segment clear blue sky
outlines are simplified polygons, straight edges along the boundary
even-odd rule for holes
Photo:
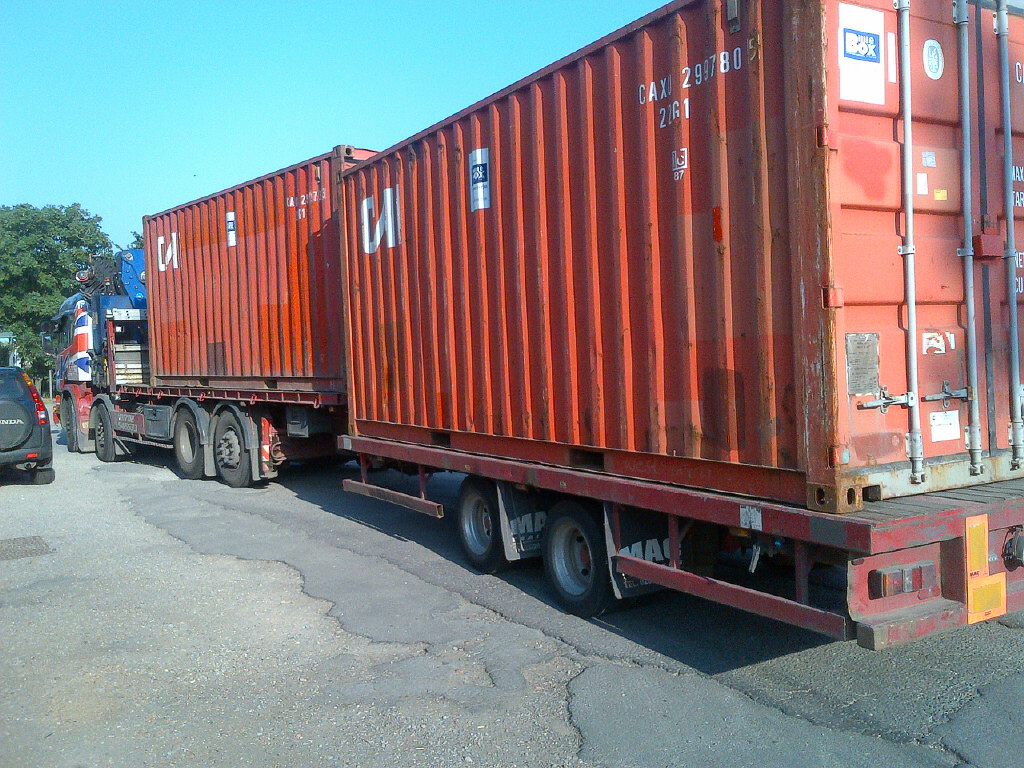
[[[342,142],[376,150],[385,148],[661,6],[660,0],[528,1],[320,2],[144,2],[1,0],[0,15],[0,204],[80,204],[103,219],[103,228],[116,244],[126,245],[145,216],[326,152]]]

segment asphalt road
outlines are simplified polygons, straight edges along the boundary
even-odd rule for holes
[[[100,464],[93,455],[71,455],[57,445],[55,484],[39,487],[0,477],[0,767],[99,766],[761,766],[1024,766],[1024,617],[1016,616],[875,653],[679,595],[665,593],[592,622],[565,615],[548,599],[539,565],[527,562],[497,577],[477,575],[462,560],[450,520],[437,521],[340,490],[352,467],[302,467],[259,489],[233,490],[217,482],[179,480],[169,453],[149,452],[130,462]],[[450,505],[460,478],[441,474],[430,481],[431,495]]]

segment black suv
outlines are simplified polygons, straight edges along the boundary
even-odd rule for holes
[[[15,466],[31,473],[32,481],[36,484],[46,484],[53,481],[51,429],[47,410],[32,380],[22,369],[15,367],[0,367],[0,468]]]

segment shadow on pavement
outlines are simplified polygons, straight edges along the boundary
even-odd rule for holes
[[[667,590],[638,600],[623,603],[589,623],[708,674],[716,674],[830,643],[828,638],[711,602]],[[414,542],[471,571],[462,553],[454,525],[454,510],[463,476],[455,473],[438,473],[428,482],[427,497],[445,505],[446,518],[436,520],[385,502],[342,491],[342,481],[346,478],[359,479],[359,471],[353,462],[328,469],[322,466],[294,467],[276,480],[302,499],[336,515],[397,539]],[[496,577],[556,610],[561,611],[547,587],[540,559],[517,562]],[[413,495],[419,495],[419,479],[391,470],[372,474],[371,483]]]

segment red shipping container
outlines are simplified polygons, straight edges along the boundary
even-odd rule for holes
[[[1011,413],[1020,413],[1011,382],[1014,259],[964,267],[965,222],[1006,240],[999,57],[990,10],[970,30],[981,29],[986,111],[970,88],[974,158],[984,142],[989,165],[972,162],[973,211],[963,208],[958,28],[946,0],[915,0],[902,17],[889,0],[731,3],[679,0],[355,167],[342,177],[353,433],[759,496],[839,512],[861,508],[864,500],[946,489],[1020,475],[1024,442],[1010,446]],[[1015,125],[1024,126],[1021,69],[1024,21],[1014,16],[1009,25]],[[904,133],[903,103],[911,105],[913,144]],[[969,311],[964,276],[977,277]],[[912,102],[900,97],[903,83],[911,85]]]
[[[332,170],[368,158],[373,153],[346,147],[339,153],[327,154],[144,219],[150,322],[151,384],[263,390],[294,390],[345,393],[346,372],[341,309],[342,267],[339,261],[339,229],[332,199]]]

